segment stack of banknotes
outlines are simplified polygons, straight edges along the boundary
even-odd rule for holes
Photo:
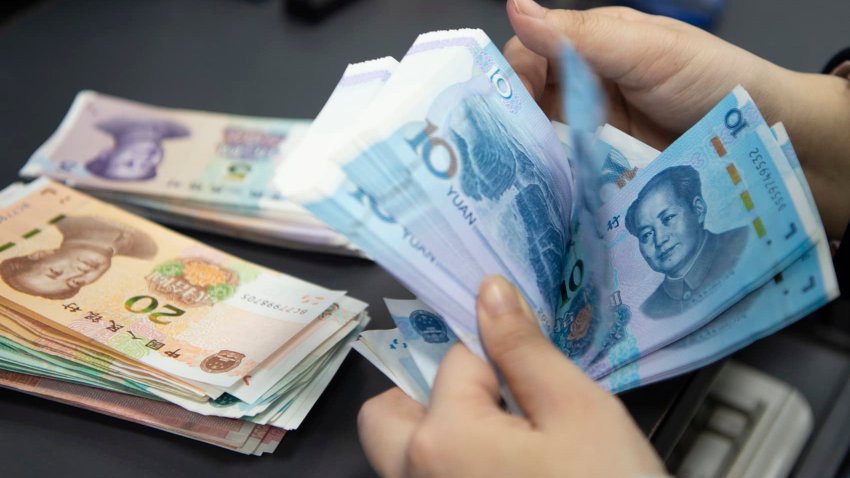
[[[351,255],[360,254],[345,239],[297,205],[283,198],[271,186],[271,178],[311,123],[305,120],[258,118],[156,107],[88,91],[79,93],[58,129],[33,155],[20,172],[23,177],[47,176],[85,190],[98,197],[159,222],[237,237],[241,239],[285,247]]]
[[[595,77],[577,54],[565,43],[561,76],[567,125],[553,124],[537,106],[499,50],[480,29],[430,32],[419,36],[400,62],[387,58],[350,65],[325,106],[274,179],[281,193],[338,231],[402,282],[420,300],[387,302],[398,329],[364,332],[354,347],[412,396],[425,402],[438,365],[448,346],[458,339],[483,357],[475,313],[476,290],[485,276],[499,273],[518,286],[550,340],[599,384],[616,392],[686,372],[723,356],[798,319],[837,296],[838,291],[822,224],[788,136],[781,124],[769,127],[745,89],[738,87],[662,153],[604,124],[605,101]]]
[[[0,386],[111,415],[255,456],[275,450],[285,431],[297,428],[338,369],[353,340],[367,323],[366,304],[337,291],[330,290],[237,258],[44,178],[25,184],[13,184],[0,192]]]

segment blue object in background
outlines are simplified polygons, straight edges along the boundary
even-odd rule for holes
[[[721,0],[629,0],[621,3],[627,6],[649,13],[673,17],[704,29],[709,30],[713,28],[723,9],[725,1]]]

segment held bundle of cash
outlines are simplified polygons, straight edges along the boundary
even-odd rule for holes
[[[26,185],[14,184],[0,192],[0,386],[126,419],[248,454],[274,452],[285,431],[297,428],[335,373],[350,348],[350,343],[367,323],[366,304],[345,295],[239,259],[44,178]]]
[[[567,44],[563,55],[564,109],[569,126],[552,124],[532,99],[498,49],[480,29],[431,32],[419,36],[400,62],[387,58],[348,66],[337,88],[275,179],[280,191],[346,237],[396,277],[420,299],[414,302],[387,301],[398,329],[364,332],[355,347],[411,395],[425,402],[439,362],[448,345],[458,339],[482,356],[474,304],[479,284],[489,274],[501,274],[517,286],[538,318],[541,328],[561,351],[608,390],[620,391],[691,370],[723,356],[794,321],[834,298],[838,292],[821,221],[783,125],[768,126],[747,92],[739,86],[662,154],[603,123],[605,107],[601,90],[589,68]]]
[[[88,91],[79,92],[58,130],[36,151],[20,172],[23,177],[47,176],[85,190],[98,197],[159,222],[237,237],[241,239],[293,248],[350,255],[360,254],[345,239],[295,204],[282,198],[270,185],[271,178],[309,126],[309,121],[299,120],[257,118],[156,107]]]

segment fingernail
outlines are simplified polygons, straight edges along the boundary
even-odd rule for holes
[[[531,16],[537,18],[543,18],[547,10],[546,8],[541,6],[533,0],[513,0],[515,10],[519,13],[525,15]]]
[[[518,311],[521,309],[518,295],[515,289],[507,280],[500,276],[489,276],[483,281],[480,293],[480,301],[487,314],[491,317],[496,317]]]

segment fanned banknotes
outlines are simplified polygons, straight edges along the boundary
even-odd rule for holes
[[[838,289],[827,242],[821,230],[816,237],[816,246],[805,253],[795,262],[761,287],[722,313],[717,318],[685,337],[597,379],[600,385],[613,392],[619,392],[682,374],[722,358],[742,348],[752,342],[792,323],[838,296]],[[440,362],[448,347],[455,342],[444,320],[419,301],[388,300],[387,305],[398,328],[391,331],[369,331],[362,334],[354,347],[409,395],[426,404],[435,375],[434,366]],[[613,180],[606,183],[620,189],[660,153],[606,124],[600,135],[611,149],[608,153],[622,166],[616,175],[607,174]],[[779,123],[771,128],[805,192],[813,212],[817,210],[783,125]],[[554,124],[563,134],[564,124]],[[414,353],[425,359],[414,360]],[[415,318],[429,316],[427,321]]]
[[[323,111],[344,111],[349,121],[330,128],[312,128],[305,133],[322,139],[293,150],[289,169],[278,172],[279,191],[342,234],[404,283],[421,301],[414,304],[387,302],[399,327],[396,332],[366,332],[356,347],[413,396],[426,395],[445,347],[457,338],[481,355],[474,309],[478,284],[487,274],[501,274],[516,284],[531,306],[543,330],[565,354],[612,390],[621,390],[690,369],[719,357],[836,297],[831,265],[823,258],[824,237],[817,212],[809,203],[805,179],[789,160],[790,142],[778,142],[744,88],[738,87],[657,158],[652,149],[605,125],[603,96],[590,70],[567,44],[564,48],[564,107],[569,125],[553,125],[541,112],[496,46],[480,30],[456,30],[421,34],[385,83],[343,100],[331,98]],[[738,332],[715,341],[695,359],[665,359],[661,371],[641,370],[664,352],[699,342],[721,323],[743,322],[742,305],[790,276],[788,287],[803,277],[801,262],[815,280],[803,302],[792,298],[772,304],[772,320],[725,327]],[[442,337],[439,347],[426,338]]]
[[[1,376],[0,385],[121,417],[247,453],[271,452],[283,435],[277,429],[296,429],[348,353],[350,342],[367,323],[366,304],[345,295],[239,259],[51,181],[41,179],[27,185],[13,185],[0,193],[0,369],[41,378],[26,379],[13,374]],[[153,412],[185,419],[155,419]],[[121,399],[120,393],[138,398]]]

